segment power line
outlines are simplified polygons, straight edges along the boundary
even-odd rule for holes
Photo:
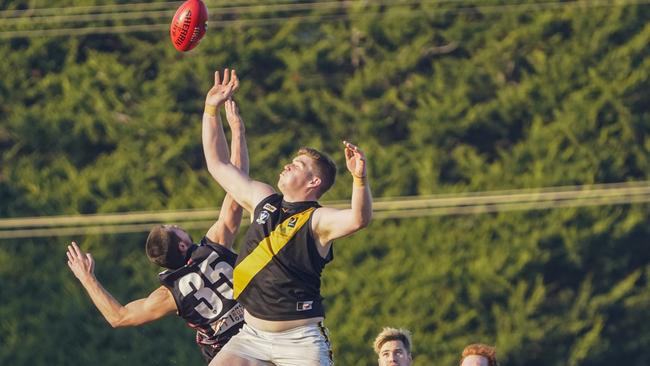
[[[23,17],[17,18],[0,19],[0,26],[24,23],[28,24],[53,23],[76,22],[74,23],[93,21],[102,21],[109,20],[113,21],[124,20],[142,20],[168,18],[171,19],[176,9],[166,9],[168,10],[144,11],[133,11],[125,13],[110,13],[88,14],[76,15],[78,14],[68,14],[40,17],[31,17],[27,18]]]
[[[480,192],[426,196],[379,198],[374,201],[374,218],[378,220],[420,217],[463,215],[470,215],[511,211],[534,210],[628,204],[640,204],[650,202],[650,181],[643,182],[608,184],[585,186],[551,187],[546,188]],[[217,219],[220,210],[202,209],[159,212],[146,212],[69,216],[35,217],[0,219],[0,239],[70,235],[107,234],[146,232],[155,224],[166,222],[179,223],[188,229],[207,228]],[[348,201],[337,201],[324,204],[331,207],[342,208],[350,207]]]
[[[117,225],[100,225],[81,227],[42,228],[13,230],[7,231],[0,231],[0,239],[33,238],[42,237],[65,236],[87,235],[98,234],[113,234],[136,233],[148,232],[154,224],[139,224]],[[183,223],[183,228],[188,230],[197,229],[207,229],[215,222],[213,221],[196,221]],[[242,227],[246,222],[242,221]]]
[[[328,1],[304,3],[296,3],[260,4],[237,6],[208,7],[209,14],[223,15],[265,13],[270,13],[284,11],[320,10],[327,9],[345,9],[350,8],[354,5],[366,3],[357,0],[349,1]],[[28,20],[32,22],[44,19],[65,20],[100,20],[107,16],[114,16],[113,20],[120,20],[122,16],[129,15],[128,19],[132,19],[136,15],[140,15],[145,17],[158,16],[162,13],[167,14],[173,14],[180,3],[175,3],[176,6],[169,6],[162,9],[138,9],[118,8],[110,7],[105,11],[99,13],[89,12],[82,12],[78,14],[74,11],[57,12],[53,15],[43,16],[34,16],[30,14],[20,17],[0,18],[0,21],[7,21]],[[426,3],[426,0],[407,0],[397,3],[393,0],[373,0],[372,5],[403,6]],[[121,11],[121,9],[127,9],[127,11]],[[88,17],[81,17],[84,15]]]
[[[100,12],[118,12],[140,10],[177,9],[184,1],[173,1],[171,2],[156,2],[138,3],[118,4],[102,5],[80,6],[61,7],[49,8],[32,8],[26,9],[4,10],[0,11],[0,17],[27,17],[34,16],[68,14],[75,13],[80,14]],[[277,1],[264,0],[250,1],[235,1],[231,0],[224,8],[231,7],[231,5],[240,6],[248,6],[265,4],[268,5],[273,5],[281,3],[285,3],[291,0]],[[207,7],[211,7],[212,1],[204,1]]]
[[[275,1],[260,0],[256,1],[231,1],[226,4],[209,1],[204,1],[209,11],[215,9],[219,12],[225,11],[229,13],[236,12],[245,12],[250,10],[271,12],[282,10],[304,10],[324,8],[349,8],[356,5],[402,5],[425,4],[438,5],[459,4],[472,5],[472,0],[402,0],[398,2],[394,0],[342,0],[334,1],[330,0],[305,2],[285,0]],[[8,10],[0,11],[0,18],[27,17],[49,15],[57,16],[63,14],[84,14],[101,12],[106,13],[116,13],[134,11],[167,9],[175,11],[183,1],[173,2],[139,3],[87,6],[77,6],[58,8],[40,8],[17,10]]]
[[[152,10],[121,12],[117,12],[111,7],[108,12],[84,14],[73,14],[76,12],[69,12],[46,16],[28,16],[9,18],[0,18],[0,25],[13,25],[22,23],[30,25],[42,23],[53,23],[101,21],[141,20],[171,18],[177,8],[170,7],[165,10]],[[292,12],[310,10],[342,10],[349,9],[354,5],[364,3],[358,1],[331,1],[307,3],[273,4],[238,6],[221,7],[209,9],[209,13],[222,17],[226,15],[243,15],[261,13]],[[382,5],[390,7],[401,7],[423,3],[423,0],[405,0],[397,4],[392,0],[374,0],[372,4],[376,6]],[[243,20],[257,20],[255,19],[239,19]],[[284,15],[283,19],[290,18]],[[454,2],[453,0],[449,0],[446,2]],[[439,1],[435,3],[445,3]]]
[[[631,0],[615,2],[601,0],[583,1],[569,1],[565,2],[553,1],[537,3],[498,4],[469,6],[460,1],[448,0],[447,4],[466,5],[459,7],[440,8],[435,10],[448,13],[481,12],[496,12],[533,11],[572,8],[618,7],[623,6],[650,4],[650,0]],[[168,27],[168,23],[158,23],[143,25],[122,25],[92,26],[69,28],[59,28],[32,30],[22,30],[0,31],[0,39],[23,37],[62,36],[73,36],[94,34],[142,32],[160,31]],[[230,25],[249,26],[262,26],[280,24],[289,21],[305,22],[350,20],[370,14],[377,14],[383,11],[381,7],[356,13],[299,15],[256,19],[247,18],[231,20],[212,20],[209,26],[222,28]],[[339,12],[361,2],[351,1],[335,2],[327,1],[325,2],[286,4],[280,4],[275,8],[268,6],[263,7],[258,5],[239,7],[222,8],[225,14],[246,14],[246,8],[249,12],[273,9],[277,11],[289,11],[311,9],[323,9],[332,8]],[[157,11],[153,12],[100,14],[91,14],[86,17],[115,21],[120,20],[146,20],[155,19],[171,13],[166,11]],[[385,0],[375,0],[372,4],[376,4],[395,7],[416,4],[429,4],[422,1],[408,1],[396,3]],[[400,9],[405,16],[419,16],[423,12],[410,9]],[[48,22],[54,18],[46,18],[41,22]],[[435,5],[443,3],[439,1],[431,4]],[[87,19],[76,16],[76,20]],[[6,19],[6,21],[14,21],[17,19]],[[24,21],[30,23],[29,19]]]
[[[169,30],[169,23],[158,23],[156,24],[130,25],[96,26],[90,27],[35,30],[8,31],[0,32],[0,39],[16,38],[21,37],[58,36],[75,36],[95,34],[113,34],[139,32],[156,32]],[[230,20],[220,21],[216,24],[210,23],[209,28],[225,28],[231,26],[265,26],[279,24],[283,24],[289,21],[296,21],[306,23],[313,22],[334,21],[350,19],[345,15],[335,15],[329,16],[313,15],[310,16],[276,17],[272,18],[254,19]]]
[[[492,204],[483,204],[459,206],[442,207],[424,208],[416,208],[405,210],[395,210],[379,211],[372,216],[376,219],[399,219],[419,217],[471,215],[502,212],[568,208],[612,205],[650,203],[650,195],[643,195],[641,196],[619,197],[609,197],[555,201],[527,202],[508,202]]]
[[[95,27],[75,28],[65,28],[42,30],[35,30],[13,31],[0,32],[0,39],[22,38],[45,37],[68,36],[78,36],[96,34],[117,34],[124,33],[147,32],[157,32],[164,31],[169,29],[169,24],[152,24],[148,25],[130,25],[108,26]]]
[[[0,11],[0,17],[25,17],[54,14],[54,15],[74,13],[91,13],[99,11],[104,11],[115,12],[125,10],[141,10],[165,8],[176,8],[183,2],[179,1],[176,1],[174,2],[135,3],[131,4],[117,4],[105,5],[83,6],[60,7],[50,8],[36,8],[26,9],[6,10]]]
[[[374,208],[379,211],[401,209],[413,209],[439,207],[458,207],[468,205],[486,205],[531,202],[595,199],[599,198],[650,195],[650,181],[601,184],[599,185],[570,186],[477,192],[413,196],[375,198],[374,203]],[[219,209],[186,209],[188,210],[136,212],[106,214],[13,218],[0,219],[0,229],[9,228],[49,226],[103,224],[119,224],[141,222],[181,221],[214,218],[218,217]],[[338,208],[350,206],[348,201],[331,201],[324,203],[328,206]]]

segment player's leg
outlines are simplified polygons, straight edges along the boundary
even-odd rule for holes
[[[273,366],[273,363],[256,360],[247,359],[235,354],[233,354],[226,352],[222,351],[210,362],[209,366]]]
[[[227,342],[216,356],[210,363],[210,366],[260,366],[273,365],[270,361],[272,345],[271,341],[267,338],[261,337],[255,329],[245,324],[241,330]]]

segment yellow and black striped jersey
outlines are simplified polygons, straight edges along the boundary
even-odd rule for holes
[[[333,257],[332,248],[325,259],[319,254],[310,225],[312,214],[320,206],[316,201],[298,202],[284,202],[282,195],[274,194],[261,201],[255,209],[253,220],[241,249],[234,271],[234,297],[253,316],[267,320],[293,320],[324,316],[324,311],[320,290],[322,269]]]

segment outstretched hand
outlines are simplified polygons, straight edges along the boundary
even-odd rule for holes
[[[346,141],[342,141],[345,146],[345,152],[346,164],[347,168],[351,173],[354,177],[361,178],[366,178],[366,169],[365,154],[356,146]]]
[[[243,122],[241,116],[240,116],[238,107],[235,101],[230,98],[224,102],[226,114],[226,118],[231,129],[243,127]]]
[[[71,270],[78,279],[83,282],[90,276],[94,276],[94,260],[91,254],[82,252],[76,243],[72,242],[68,247],[67,253],[68,261],[67,263]]]
[[[214,77],[214,84],[207,94],[205,103],[214,106],[220,106],[227,100],[232,97],[232,94],[239,88],[239,81],[235,70],[230,70],[226,68],[223,73],[223,80],[222,80],[218,71],[215,72]]]

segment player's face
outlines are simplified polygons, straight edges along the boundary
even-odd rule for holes
[[[410,366],[412,362],[412,358],[410,354],[406,349],[401,341],[393,340],[395,341],[389,341],[383,344],[379,353],[378,366]]]
[[[293,159],[290,163],[285,165],[279,176],[278,187],[282,190],[296,190],[303,187],[313,178],[312,165],[313,164],[312,159],[305,155],[299,155]]]
[[[487,358],[483,356],[475,355],[469,355],[471,356],[466,356],[463,360],[461,364],[461,366],[488,366],[489,362]]]

